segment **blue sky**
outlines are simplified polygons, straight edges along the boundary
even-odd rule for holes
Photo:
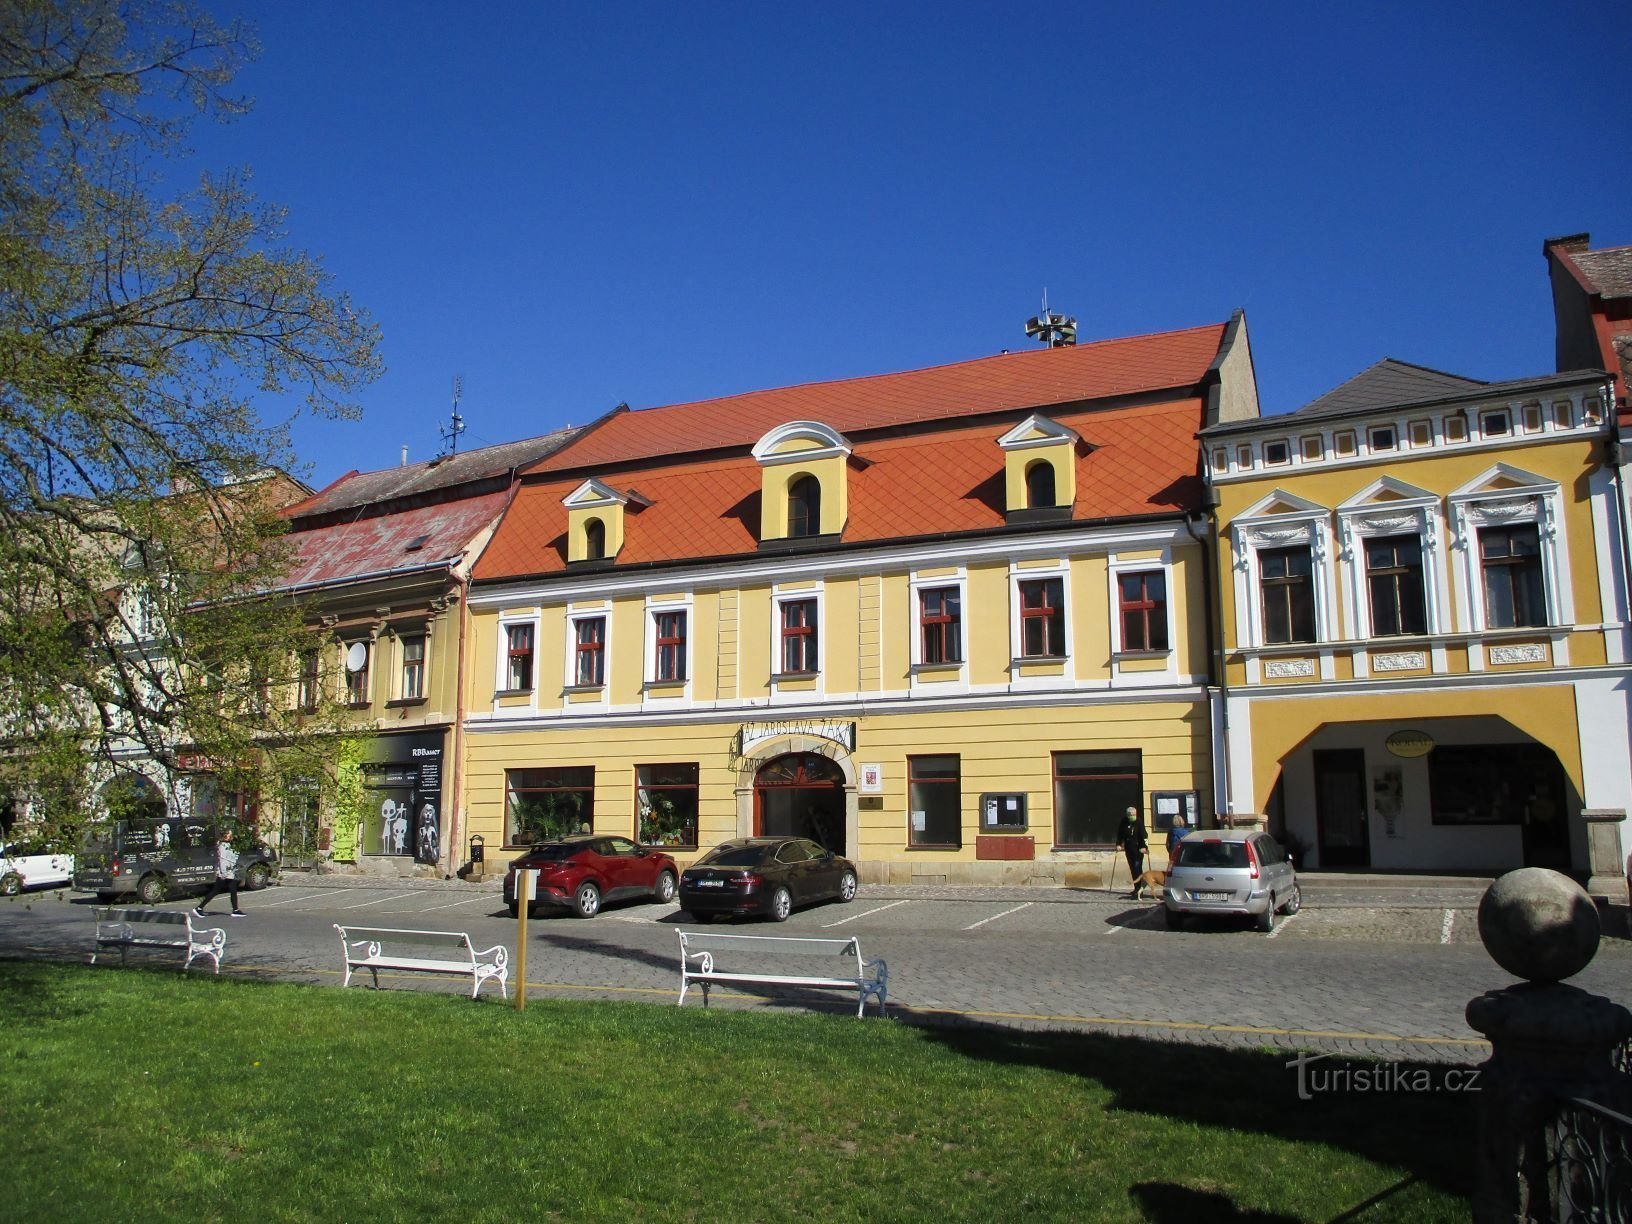
[[[1052,307],[1078,317],[1082,340],[1194,326],[1247,309],[1264,411],[1291,410],[1385,355],[1493,380],[1552,371],[1553,331],[1542,239],[1589,229],[1597,246],[1632,243],[1615,57],[1625,17],[1610,0],[1533,3],[941,5],[619,4],[215,3],[215,11],[255,21],[264,51],[239,80],[256,109],[237,124],[195,130],[195,149],[211,165],[251,165],[259,194],[290,206],[290,230],[382,324],[388,373],[364,394],[361,423],[301,422],[294,435],[313,483],[436,453],[454,374],[463,375],[466,449],[589,420],[622,400],[638,408],[778,385],[921,367],[1027,346],[1022,327],[1046,286]]]

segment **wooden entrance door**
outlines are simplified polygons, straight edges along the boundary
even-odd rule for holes
[[[755,780],[755,834],[762,836],[791,836],[808,838],[839,855],[845,854],[845,794],[843,773],[833,761],[819,754],[801,753],[775,758],[760,769]]]
[[[1365,867],[1370,866],[1365,754],[1362,749],[1333,749],[1313,751],[1320,868]]]

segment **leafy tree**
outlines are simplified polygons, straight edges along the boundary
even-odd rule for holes
[[[184,189],[189,124],[200,116],[231,120],[246,104],[226,91],[255,46],[242,26],[223,26],[189,4],[144,0],[10,0],[0,8],[0,791],[60,827],[82,815],[109,780],[145,760],[156,783],[172,784],[178,767],[207,765],[224,788],[272,796],[284,776],[326,777],[338,718],[330,699],[303,713],[293,699],[301,647],[309,640],[298,607],[261,597],[287,562],[278,509],[296,495],[288,428],[261,421],[257,398],[299,392],[313,413],[353,416],[352,394],[380,373],[377,330],[312,256],[288,244],[282,211],[256,201],[243,171],[204,175]]]

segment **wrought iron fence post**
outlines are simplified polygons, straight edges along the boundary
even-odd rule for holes
[[[1492,1055],[1481,1068],[1473,1217],[1477,1224],[1503,1224],[1552,1218],[1549,1150],[1544,1134],[1563,1097],[1579,1097],[1617,1105],[1613,1061],[1616,1049],[1632,1035],[1632,1011],[1562,981],[1584,968],[1596,953],[1600,936],[1598,912],[1587,894],[1568,877],[1542,868],[1527,868],[1504,875],[1487,890],[1479,905],[1478,928],[1486,949],[1499,966],[1525,981],[1518,985],[1487,992],[1467,1004],[1466,1021],[1492,1043]]]

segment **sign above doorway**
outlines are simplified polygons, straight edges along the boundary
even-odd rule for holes
[[[770,739],[781,736],[802,735],[828,740],[854,752],[856,741],[856,722],[831,719],[787,719],[743,723],[739,735],[739,754],[745,755],[758,745]]]
[[[1389,735],[1384,743],[1389,752],[1398,757],[1410,759],[1426,756],[1435,746],[1435,742],[1429,734],[1419,730],[1402,729]]]

